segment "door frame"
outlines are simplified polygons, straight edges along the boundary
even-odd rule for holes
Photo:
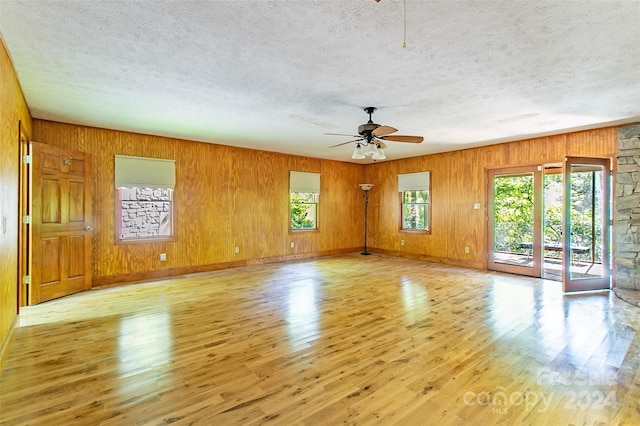
[[[17,302],[18,314],[21,307],[28,306],[28,285],[24,277],[30,276],[31,266],[31,225],[22,218],[31,215],[31,164],[27,159],[30,154],[29,149],[29,137],[21,120],[19,122],[19,156],[18,160],[19,164],[18,168],[19,172],[18,181],[18,252],[17,279]]]

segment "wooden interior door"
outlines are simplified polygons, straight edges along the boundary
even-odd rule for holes
[[[67,150],[31,141],[32,169],[32,266],[31,283],[29,287],[29,304],[35,304],[81,291],[91,288],[92,231],[91,180],[92,167],[90,154]]]

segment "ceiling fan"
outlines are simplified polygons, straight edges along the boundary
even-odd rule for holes
[[[376,108],[374,107],[367,107],[363,109],[369,116],[368,122],[358,127],[358,135],[354,135],[330,133],[324,133],[328,135],[351,136],[357,139],[355,139],[332,146],[330,148],[336,147],[356,142],[356,147],[352,157],[354,159],[363,159],[370,155],[375,160],[380,160],[386,158],[383,151],[386,147],[385,141],[412,143],[420,143],[424,140],[422,136],[391,135],[398,130],[389,126],[376,124],[372,120],[372,115]]]

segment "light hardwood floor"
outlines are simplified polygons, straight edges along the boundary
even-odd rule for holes
[[[613,293],[563,296],[560,283],[498,273],[484,272],[400,258],[356,254],[295,262],[245,267],[144,283],[97,289],[23,309],[14,342],[0,379],[0,424],[64,425],[202,424],[206,425],[309,424],[536,424],[640,424],[640,309],[616,298]]]

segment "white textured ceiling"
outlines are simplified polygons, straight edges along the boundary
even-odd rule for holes
[[[368,119],[362,108],[375,105],[374,122],[399,128],[398,134],[425,136],[422,144],[389,143],[385,154],[389,160],[611,124],[640,121],[640,1],[424,1],[404,0],[284,1],[111,1],[0,0],[0,31],[11,56],[32,115],[36,118],[345,161],[351,161],[352,145],[328,148],[351,138],[323,135],[327,132],[352,134]],[[403,48],[403,6],[406,11],[406,48]]]

